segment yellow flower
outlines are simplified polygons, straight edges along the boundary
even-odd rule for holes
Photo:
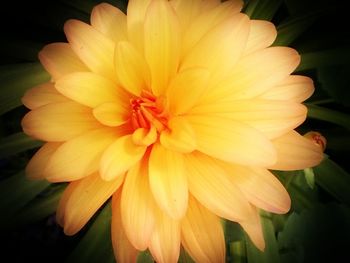
[[[118,262],[134,261],[139,250],[149,249],[157,262],[177,262],[181,244],[196,262],[225,262],[225,244],[220,218],[236,221],[242,226],[259,249],[264,249],[264,241],[258,213],[258,208],[275,213],[286,213],[290,207],[289,194],[268,169],[287,170],[304,169],[318,164],[322,158],[322,151],[318,146],[294,131],[306,118],[307,108],[300,103],[313,94],[312,80],[302,76],[291,75],[301,60],[296,50],[285,47],[269,47],[276,38],[276,29],[270,22],[253,20],[241,13],[242,1],[196,0],[130,0],[126,15],[110,4],[100,4],[92,10],[91,25],[75,20],[68,21],[63,27],[69,43],[57,43],[46,45],[39,54],[40,61],[52,77],[52,81],[33,88],[23,96],[23,103],[31,110],[22,121],[23,130],[30,136],[47,142],[35,155],[27,166],[28,177],[35,179],[46,179],[52,182],[70,182],[62,197],[57,212],[57,219],[68,235],[76,234],[112,195],[112,242]]]

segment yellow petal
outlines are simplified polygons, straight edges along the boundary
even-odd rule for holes
[[[316,145],[311,141],[305,138],[296,132],[292,131],[272,141],[275,147],[277,152],[277,162],[273,165],[267,168],[277,170],[298,170],[307,168],[312,167],[318,165],[322,161],[323,157],[323,153],[321,148]]]
[[[86,133],[66,142],[60,147],[56,151],[51,158],[46,167],[44,174],[47,180],[54,182],[71,181],[79,179],[88,175],[98,170],[101,156],[106,148],[123,133],[121,130],[105,128],[91,131]]]
[[[274,164],[276,161],[276,153],[272,144],[262,133],[247,125],[230,119],[216,116],[194,115],[186,116],[186,118],[195,131],[197,143],[197,149],[202,152],[213,157],[224,161],[253,166],[263,166],[263,167]]]
[[[91,26],[80,21],[71,19],[66,22],[64,26],[64,31],[70,45],[73,50],[85,64],[90,70],[112,80],[116,80],[114,69],[113,61],[114,49],[115,44],[112,40],[106,37],[101,33]]]
[[[45,105],[53,103],[66,102],[70,101],[69,100],[69,99],[58,92],[55,88],[53,83],[44,83],[30,89],[25,93],[21,100],[22,102],[27,108],[32,109],[38,108]]]
[[[55,85],[56,89],[67,97],[89,107],[93,108],[98,106],[106,102],[114,102],[127,109],[129,101],[128,97],[124,91],[116,85],[116,84],[109,80],[96,74],[88,72],[80,72],[67,75],[61,78],[57,81]]]
[[[144,250],[148,247],[155,222],[155,217],[154,212],[156,207],[150,188],[148,180],[147,163],[141,162],[140,163],[131,168],[127,174],[123,187],[121,202],[121,209],[122,213],[121,215],[126,234],[133,246],[139,250]]]
[[[115,102],[108,102],[100,105],[93,110],[93,114],[98,121],[105,125],[110,126],[117,126],[121,125],[126,122],[129,119],[128,112],[123,106]]]
[[[230,101],[242,99],[249,99],[262,94],[281,81],[294,71],[300,61],[300,57],[297,52],[293,49],[285,47],[272,47],[249,54],[239,61],[231,72],[229,77],[219,82],[210,89],[202,101],[205,102],[214,102],[220,100],[226,100]]]
[[[212,115],[228,118],[236,121],[244,123],[258,130],[266,135],[270,139],[278,137],[299,126],[306,118],[307,108],[301,104],[289,101],[277,101],[253,99],[254,100],[238,100],[234,102],[224,102],[208,104],[203,104],[191,110],[191,114]]]
[[[238,186],[249,202],[250,202],[257,207],[273,213],[282,214],[286,213],[290,210],[291,201],[288,193],[284,187],[276,177],[272,173],[267,170],[263,168],[252,168],[243,166],[235,165],[228,165],[228,172],[231,176],[231,180]]]
[[[22,127],[24,132],[32,137],[47,141],[65,141],[73,138],[87,131],[101,127],[100,125],[93,116],[91,109],[74,102],[63,102],[61,103],[52,103],[33,110],[26,114],[22,121]]]
[[[100,172],[103,179],[108,181],[113,179],[123,174],[136,163],[142,158],[147,148],[146,146],[140,146],[134,144],[131,135],[127,135],[119,138],[109,146],[103,154],[100,164]]]
[[[144,128],[140,128],[136,129],[132,135],[132,139],[135,144],[137,145],[144,146],[148,146],[152,144],[156,141],[158,136],[157,131],[154,126],[150,126],[152,127],[149,129]]]
[[[156,222],[154,230],[152,234],[149,249],[153,257],[157,263],[175,263],[178,261],[180,250],[180,226],[179,222],[169,217],[164,213],[162,211],[158,211],[156,218]]]
[[[50,74],[55,81],[62,76],[75,72],[79,72],[90,71],[85,65],[73,51],[71,47],[68,43],[53,43],[45,46],[39,53],[39,59],[41,63],[44,67]]]
[[[223,263],[225,262],[225,241],[222,226],[219,218],[204,207],[196,200],[193,197],[189,199],[189,205],[187,213],[185,217],[181,222],[182,244],[194,261],[204,263],[208,262]]]
[[[204,206],[217,215],[224,218],[234,221],[244,220],[249,218],[251,215],[251,208],[248,202],[239,189],[228,176],[230,176],[225,169],[220,166],[220,161],[205,155],[198,152],[195,152],[190,154],[186,155],[185,162],[190,193]]]
[[[151,190],[157,203],[163,211],[167,213],[171,218],[178,219],[182,218],[186,213],[188,198],[188,194],[187,179],[185,174],[184,165],[182,154],[168,150],[159,144],[154,144],[152,150],[149,161],[149,177]]]
[[[150,75],[149,68],[145,60],[133,46],[128,42],[124,41],[118,43],[116,47],[115,56],[115,66],[119,81],[124,89],[137,96],[140,96],[142,89],[149,89],[150,83]]]
[[[75,186],[77,181],[72,184],[72,182],[68,184],[60,198],[56,212],[56,222],[62,227],[64,227],[64,221],[66,205],[71,195],[76,187]]]
[[[129,40],[133,45],[135,47],[143,54],[144,44],[144,22],[147,9],[149,5],[152,0],[131,0],[128,2],[127,13],[127,22],[128,36]]]
[[[123,40],[127,39],[126,16],[124,13],[117,8],[107,3],[101,3],[93,8],[91,15],[91,25],[101,33],[116,43]]]
[[[260,216],[258,210],[254,207],[252,207],[254,212],[250,219],[251,220],[240,222],[239,221],[240,224],[248,235],[250,239],[253,243],[259,250],[264,251],[265,247],[265,243],[264,236],[262,229],[261,221]]]
[[[121,191],[119,190],[113,195],[112,200],[112,213],[111,232],[113,249],[117,262],[136,263],[137,258],[138,254],[138,250],[134,248],[128,239],[125,233],[124,228],[122,224],[121,213],[121,207],[120,202]]]
[[[208,1],[194,0],[190,1],[186,0],[179,0],[174,2],[179,2],[177,9],[185,14],[179,16],[183,24],[182,19],[187,19],[183,16],[186,16],[190,23],[186,29],[185,27],[185,34],[183,39],[182,50],[182,54],[185,55],[190,51],[205,34],[214,27],[238,13],[239,13],[243,5],[243,1],[239,0],[230,1],[226,1],[218,5],[217,3],[212,3],[215,1]],[[201,8],[199,6],[206,7],[204,11],[206,11],[199,15],[199,11],[195,11]],[[182,26],[186,26],[185,22]],[[204,4],[209,2],[209,5]],[[193,2],[192,6],[189,5]],[[207,52],[203,54],[207,54]]]
[[[161,145],[170,150],[183,153],[188,153],[194,151],[196,147],[196,140],[195,133],[191,125],[187,122],[185,118],[181,117],[173,117],[168,123],[169,130],[163,131],[160,136],[160,141]]]
[[[186,113],[190,109],[194,106],[202,95],[206,90],[210,74],[208,70],[201,68],[194,68],[186,70],[179,73],[172,81],[167,92],[168,99],[170,112],[175,115]]]
[[[44,177],[44,170],[48,162],[53,154],[58,148],[61,144],[62,143],[58,143],[51,142],[44,144],[35,154],[28,163],[26,167],[26,176],[30,179],[43,179]]]
[[[247,44],[244,51],[244,55],[246,55],[265,48],[269,47],[275,40],[277,36],[277,32],[275,27],[274,24],[268,21],[258,20],[251,20],[250,23],[250,30],[247,42]]]
[[[180,27],[175,13],[168,1],[164,0],[153,0],[147,10],[144,27],[144,38],[145,58],[150,68],[152,83],[152,91],[157,96],[163,94],[171,78],[176,74],[179,61],[181,39],[180,38]]]
[[[211,73],[211,81],[215,83],[221,78],[230,73],[240,57],[244,49],[249,31],[249,18],[243,14],[237,14],[220,23],[206,34],[200,40],[186,56],[181,64],[181,70],[182,70],[194,67],[203,67],[209,69]]]
[[[308,77],[296,75],[291,75],[286,78],[270,89],[261,95],[260,97],[264,99],[275,100],[291,101],[298,102],[302,102],[309,98],[314,92],[314,87],[312,79]]]
[[[64,231],[65,235],[73,235],[77,233],[89,220],[95,213],[105,202],[119,187],[122,183],[124,178],[122,177],[117,178],[113,181],[107,182],[101,179],[98,173],[89,176],[83,179],[70,183],[66,190],[70,192],[70,194],[67,198],[64,208],[64,215],[63,219]],[[71,190],[68,188],[74,188]]]

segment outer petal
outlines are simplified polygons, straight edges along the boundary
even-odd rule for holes
[[[61,103],[55,103],[46,105],[31,111],[25,115],[25,116],[22,120],[22,128],[25,133],[33,137],[46,141],[65,141],[73,138],[87,131],[101,127],[92,114],[91,109],[78,104],[74,102],[63,102]]]
[[[112,215],[111,230],[112,242],[114,254],[118,262],[136,263],[138,252],[133,246],[128,239],[125,233],[122,223],[122,217],[120,201],[121,191],[116,192],[118,193],[113,194],[112,203]]]
[[[122,130],[112,129],[99,129],[88,132],[65,143],[54,153],[47,165],[44,174],[47,179],[54,182],[71,181],[79,179],[88,175],[98,170],[101,156],[106,148],[124,132]]]
[[[105,78],[93,73],[87,72],[80,72],[67,75],[61,78],[57,81],[55,85],[56,89],[67,97],[82,104],[93,108],[107,102],[114,102],[118,104],[128,110],[129,96],[120,88],[113,82]]]
[[[53,43],[45,46],[39,53],[39,59],[41,63],[50,74],[55,81],[62,76],[75,72],[80,72],[89,70],[74,52],[68,43]]]
[[[64,209],[64,215],[63,219],[64,231],[66,235],[73,235],[79,231],[89,220],[94,214],[104,203],[118,188],[123,183],[123,177],[120,177],[110,182],[106,182],[100,178],[99,174],[94,174],[86,178],[70,183],[66,190],[69,194],[61,205],[62,209]]]
[[[29,162],[26,167],[26,174],[29,179],[43,179],[44,177],[44,172],[45,168],[51,157],[61,144],[61,143],[50,142],[45,144],[35,153],[35,154]]]
[[[140,54],[129,42],[124,41],[118,43],[116,47],[115,56],[115,63],[116,73],[121,84],[124,89],[137,96],[140,96],[142,89],[149,89],[150,85],[150,75],[149,68],[144,58]]]
[[[92,27],[80,21],[76,20],[68,20],[64,26],[64,31],[69,43],[73,50],[91,71],[102,75],[112,80],[116,80],[113,63],[114,47],[114,42],[106,37],[101,33]]]
[[[100,164],[100,174],[103,179],[108,181],[122,175],[142,158],[147,148],[146,146],[135,145],[132,139],[132,135],[126,135],[119,138],[109,146],[102,156]]]
[[[226,170],[219,165],[219,161],[198,152],[195,152],[186,156],[185,161],[190,193],[204,206],[217,215],[224,218],[234,221],[248,220],[251,215],[251,208],[248,202],[242,193],[230,178]]]
[[[208,69],[211,73],[211,81],[215,83],[224,76],[231,72],[241,55],[245,46],[249,31],[249,18],[243,14],[238,14],[223,21],[211,30],[205,35],[203,37],[184,58],[181,64],[181,70],[187,69],[193,67],[203,67]]]
[[[277,36],[277,32],[275,27],[274,24],[268,21],[256,20],[251,20],[250,23],[250,29],[249,36],[247,42],[247,44],[245,48],[244,55],[246,55],[265,48],[269,47],[275,40]]]
[[[127,11],[127,21],[128,37],[130,42],[143,54],[144,42],[144,22],[147,9],[152,0],[130,0],[128,4]]]
[[[276,161],[276,153],[270,141],[261,133],[247,125],[227,118],[212,116],[191,115],[186,117],[195,132],[197,141],[197,149],[202,152],[220,160],[252,166],[266,166],[274,164]]]
[[[121,11],[117,8],[107,3],[101,3],[93,8],[91,15],[91,25],[100,32],[108,38],[112,40],[116,43],[123,40],[126,40],[127,38],[126,15]]]
[[[244,123],[262,132],[269,138],[275,138],[280,136],[299,126],[306,118],[307,108],[301,104],[288,101],[281,101],[261,100],[256,99],[252,100],[247,100],[231,102],[224,102],[212,104],[203,104],[195,108],[191,112],[191,114],[212,115],[228,118],[240,122]]]
[[[99,120],[102,124],[113,127],[115,126],[119,126],[127,122],[129,118],[129,115],[127,111],[124,106],[114,102],[108,102],[100,105],[93,110],[93,114],[97,120]]]
[[[277,162],[272,166],[268,169],[281,170],[299,170],[318,165],[322,161],[323,157],[322,149],[313,143],[296,132],[292,131],[274,140],[273,143],[276,149],[277,153]]]
[[[175,13],[168,1],[162,0],[153,0],[147,10],[144,27],[144,39],[145,57],[151,71],[152,87],[153,93],[157,96],[164,93],[165,89],[168,85],[171,78],[176,74],[178,67],[180,52],[181,41],[180,36],[181,35],[179,23]]]
[[[149,177],[151,190],[156,201],[160,208],[168,214],[171,218],[178,219],[182,218],[186,212],[188,199],[188,193],[187,180],[184,167],[184,161],[182,155],[179,153],[168,150],[159,144],[158,143],[153,145],[153,146],[149,161]]]
[[[293,49],[285,47],[271,47],[251,54],[242,58],[231,72],[229,77],[225,79],[213,86],[203,99],[203,102],[213,102],[219,100],[226,100],[233,101],[241,99],[248,99],[253,98],[262,94],[277,84],[293,72],[300,62],[300,57],[297,52]]]
[[[148,180],[147,163],[141,162],[143,163],[138,164],[131,168],[127,174],[123,188],[121,200],[121,209],[122,213],[121,215],[126,234],[133,246],[139,250],[144,250],[148,247],[152,232],[153,232],[155,221],[155,217],[154,212],[156,208],[155,203],[150,188]]]
[[[262,168],[252,168],[243,166],[233,165],[229,165],[225,167],[227,167],[229,172],[231,176],[231,180],[238,186],[249,202],[256,206],[256,207],[261,208],[267,211],[279,214],[287,213],[290,209],[291,201],[288,193],[284,187],[276,177],[271,173],[267,170]]]
[[[192,197],[189,200],[189,205],[186,216],[181,222],[182,244],[186,250],[195,261],[203,263],[209,262],[216,263],[225,263],[225,241],[222,226],[219,218],[205,208]]]
[[[206,90],[210,74],[208,70],[201,68],[193,68],[191,69],[185,70],[179,73],[172,81],[167,92],[167,96],[169,101],[170,112],[175,115],[185,113],[195,105]]]
[[[26,92],[22,98],[22,102],[27,108],[32,109],[38,108],[45,105],[53,103],[66,102],[70,101],[69,99],[58,92],[55,88],[53,83],[45,83],[40,85],[39,85],[30,89]]]
[[[258,209],[254,208],[253,206],[254,213],[248,221],[239,222],[240,224],[248,235],[255,246],[262,251],[264,251],[265,247],[265,243],[264,236],[262,229],[261,221]]]
[[[179,221],[174,220],[169,217],[164,213],[162,211],[158,211],[155,227],[152,235],[149,248],[151,253],[153,257],[157,263],[175,263],[178,261],[180,249],[180,225]]]
[[[314,87],[312,79],[308,77],[296,75],[291,75],[261,95],[260,97],[264,99],[289,101],[302,102],[307,99],[312,95],[314,91]]]

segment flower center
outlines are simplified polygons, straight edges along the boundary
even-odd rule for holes
[[[146,90],[143,90],[140,97],[130,99],[131,111],[132,109],[131,118],[131,122],[134,129],[143,128],[150,129],[153,125],[159,133],[167,128],[168,117],[164,105],[166,100],[162,97],[156,97],[150,92]]]

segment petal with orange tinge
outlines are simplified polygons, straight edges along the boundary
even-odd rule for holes
[[[273,139],[273,144],[276,149],[277,153],[277,162],[273,165],[267,168],[275,170],[299,170],[315,166],[321,162],[323,158],[323,154],[322,149],[311,141],[298,134],[295,130],[288,133],[274,140]]]
[[[246,55],[262,49],[269,47],[275,40],[277,36],[277,32],[276,28],[273,23],[269,22],[270,21],[256,20],[251,20],[250,23],[250,29],[246,47],[245,46],[244,55]]]
[[[67,196],[61,206],[64,211],[64,214],[62,219],[65,235],[73,235],[77,233],[89,220],[95,213],[120,186],[122,184],[124,177],[119,177],[112,181],[108,182],[102,180],[99,174],[95,173],[83,179],[70,183],[65,191],[69,191],[69,196]]]
[[[136,263],[137,258],[138,254],[138,250],[131,244],[126,235],[122,224],[121,213],[121,207],[120,202],[121,190],[119,190],[113,194],[112,201],[112,211],[111,232],[112,242],[114,254],[118,262]]]
[[[270,89],[261,95],[260,97],[264,99],[275,100],[302,102],[309,98],[314,92],[314,87],[312,79],[308,77],[296,75],[291,75],[286,78]]]
[[[49,142],[45,144],[35,153],[35,154],[28,163],[26,167],[26,176],[30,179],[44,179],[44,171],[51,157],[54,153],[62,144],[62,143]]]
[[[82,104],[93,108],[107,102],[114,102],[118,104],[126,110],[128,109],[129,98],[127,94],[119,87],[113,82],[99,75],[89,72],[80,72],[67,75],[61,78],[56,82],[55,86],[57,90],[67,97]]]
[[[70,99],[64,96],[56,90],[53,83],[44,83],[30,89],[25,93],[21,100],[24,105],[28,108],[31,109],[35,109],[45,105],[53,103],[66,102],[70,101]]]
[[[109,145],[125,132],[121,130],[119,131],[116,129],[104,128],[106,129],[99,129],[90,131],[64,143],[58,148],[49,161],[44,172],[44,175],[47,180],[54,182],[63,182],[76,180],[85,177],[98,170],[102,154]]]
[[[71,47],[68,43],[53,43],[45,46],[39,53],[39,59],[41,63],[44,67],[50,74],[54,80],[56,80],[64,75],[69,74],[75,72],[79,72],[90,71],[73,51]]]
[[[98,121],[104,125],[113,127],[115,126],[119,126],[127,122],[129,118],[127,110],[121,105],[117,103],[113,102],[108,102],[100,105],[93,109],[93,114]]]
[[[84,63],[91,71],[101,75],[111,80],[116,81],[116,76],[114,72],[113,58],[115,45],[113,41],[105,36],[97,30],[91,26],[87,24],[77,20],[71,19],[66,22],[64,26],[64,31],[70,45],[73,50]]]
[[[122,212],[121,217],[126,234],[133,246],[139,250],[144,250],[148,247],[152,232],[153,232],[155,221],[155,217],[154,213],[156,206],[150,189],[147,168],[147,164],[141,161],[140,163],[131,168],[127,174],[123,187],[121,202],[121,210]]]
[[[239,189],[231,179],[230,181],[230,176],[225,169],[220,166],[220,161],[198,152],[195,152],[190,154],[186,155],[185,159],[186,173],[188,178],[189,190],[192,195],[204,206],[208,208],[212,212],[221,217],[234,221],[246,220],[250,218],[251,214],[251,207],[241,191]]]
[[[116,43],[127,39],[126,15],[121,11],[117,8],[107,3],[101,3],[93,8],[91,15],[91,25],[100,32],[108,38],[112,40]]]
[[[152,144],[156,141],[158,136],[157,131],[154,126],[150,126],[152,127],[149,129],[143,128],[139,128],[134,131],[132,135],[132,139],[135,144],[137,145],[144,146],[148,146]]]
[[[156,218],[156,222],[154,230],[152,234],[149,249],[153,257],[157,263],[176,263],[178,260],[180,252],[180,239],[181,241],[180,232],[181,234],[180,226],[180,222],[169,217],[164,213],[162,211],[158,211]]]
[[[192,196],[189,200],[189,205],[187,213],[181,223],[182,244],[186,250],[195,262],[208,262],[225,263],[225,241],[222,226],[219,218],[204,207],[196,200]]]
[[[306,119],[307,109],[304,105],[290,101],[263,100],[261,99],[253,99],[251,100],[238,100],[233,103],[225,101],[220,103],[203,104],[191,110],[190,114],[198,114],[208,116],[216,116],[228,118],[248,125],[256,129],[261,132],[270,139],[278,137],[292,130],[301,124]]]
[[[103,179],[108,181],[122,175],[142,158],[147,148],[146,146],[135,145],[132,139],[132,135],[126,135],[119,138],[110,145],[104,152],[100,162],[100,174]]]
[[[188,197],[188,191],[187,180],[184,168],[184,162],[182,154],[166,149],[158,143],[153,145],[153,147],[150,156],[148,170],[149,168],[149,177],[151,190],[156,202],[165,213],[172,218],[179,219],[185,215],[187,207]]]
[[[74,102],[62,102],[60,103],[52,103],[35,109],[26,114],[22,121],[22,127],[24,132],[32,137],[47,141],[64,141],[69,140],[81,134],[90,130],[96,129],[101,127],[97,120],[93,117],[91,109]]]
[[[195,131],[197,143],[197,149],[201,152],[218,159],[225,161],[244,165],[265,167],[274,164],[276,161],[276,152],[270,140],[260,132],[253,128],[243,123],[226,118],[216,116],[196,115],[188,115],[186,118]]]
[[[237,14],[220,23],[201,38],[193,48],[184,58],[181,64],[181,70],[182,70],[194,67],[200,67],[207,68],[211,73],[211,82],[215,83],[226,75],[230,74],[233,68],[239,59],[244,49],[249,31],[249,18],[243,14]]]
[[[124,89],[137,96],[140,96],[142,89],[148,90],[150,86],[150,73],[149,68],[144,58],[140,54],[129,42],[123,41],[124,42],[119,42],[116,46],[114,62],[115,64],[116,73],[121,84]]]
[[[254,207],[253,206],[254,213],[251,218],[247,221],[242,221],[238,223],[243,227],[243,228],[248,235],[250,239],[253,243],[259,250],[264,251],[265,247],[265,243],[264,236],[262,228],[260,216],[258,210]]]
[[[145,57],[150,69],[152,84],[152,90],[154,95],[164,95],[166,87],[167,87],[172,77],[177,73],[180,53],[181,43],[180,35],[181,35],[178,19],[169,2],[163,0],[151,1],[147,10],[144,25],[144,45]]]

